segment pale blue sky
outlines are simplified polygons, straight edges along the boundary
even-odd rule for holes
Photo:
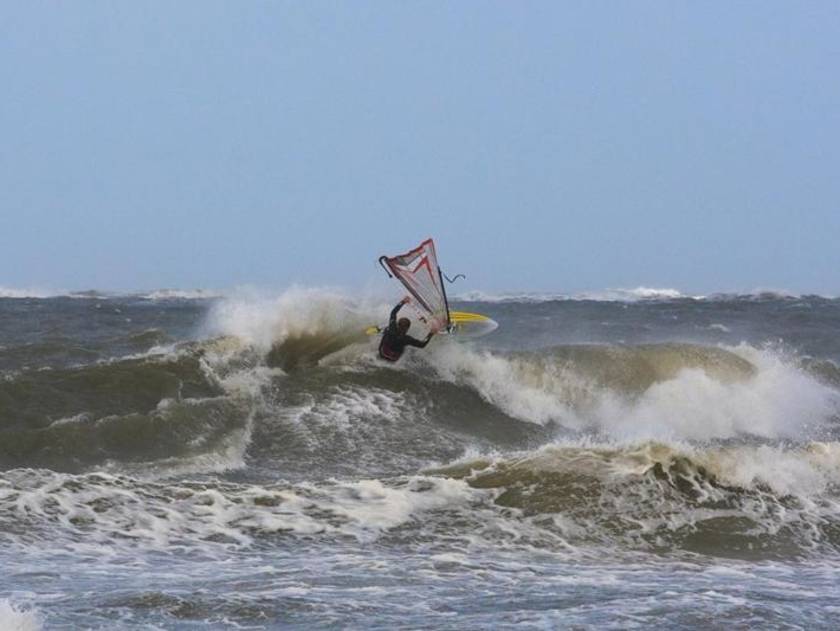
[[[382,273],[374,266],[377,255],[405,250],[429,235],[435,236],[444,268],[470,276],[461,289],[560,291],[646,285],[701,292],[769,287],[840,294],[840,2],[32,2],[0,3],[0,286],[115,290],[303,284],[361,286]]]

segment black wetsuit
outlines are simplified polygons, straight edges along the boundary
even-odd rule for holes
[[[421,341],[406,334],[401,334],[398,329],[397,322],[397,313],[405,303],[399,303],[391,312],[388,326],[382,336],[379,347],[379,356],[383,359],[394,362],[399,360],[404,351],[406,346],[412,346],[420,348],[424,348],[428,343],[431,338],[431,332],[425,340]]]

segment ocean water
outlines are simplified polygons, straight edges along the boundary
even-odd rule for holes
[[[493,334],[472,340],[438,336],[423,352],[412,348],[396,366],[380,363],[364,327],[387,319],[389,304],[333,291],[296,287],[276,296],[164,291],[139,296],[0,291],[0,605],[0,629],[361,628],[615,628],[682,627],[837,628],[840,594],[840,299],[769,294],[696,297],[646,290],[574,296],[464,294],[454,307],[487,314],[501,325]]]

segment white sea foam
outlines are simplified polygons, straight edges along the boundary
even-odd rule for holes
[[[592,420],[601,431],[612,436],[637,439],[644,438],[705,440],[750,435],[773,438],[806,439],[810,436],[818,436],[820,431],[840,410],[840,398],[838,392],[805,373],[783,357],[770,350],[760,351],[744,345],[733,350],[751,362],[757,369],[751,378],[729,382],[716,379],[702,369],[683,369],[673,378],[654,384],[635,400],[607,393],[601,397]]]
[[[439,376],[445,380],[474,388],[484,399],[514,417],[538,424],[553,422],[568,426],[579,425],[578,420],[569,405],[572,389],[587,386],[560,364],[538,364],[527,358],[513,358],[501,356],[488,352],[476,352],[465,346],[452,344],[442,344],[431,347],[423,359],[428,359]]]
[[[338,335],[350,333],[360,333],[367,326],[387,319],[388,307],[385,303],[364,297],[360,298],[352,297],[338,289],[293,287],[278,295],[273,295],[253,290],[242,290],[213,306],[204,327],[208,335],[218,334],[235,336],[263,350],[269,350],[272,345],[290,338],[311,335]]]
[[[799,293],[782,289],[758,288],[740,292],[736,291],[711,292],[706,294],[687,293],[673,288],[639,286],[634,288],[612,288],[574,292],[502,291],[498,292],[475,289],[452,294],[451,301],[499,303],[509,302],[520,303],[574,300],[616,302],[633,302],[643,300],[672,300],[686,298],[698,300],[728,300],[736,298],[788,299],[815,296],[831,300],[838,298],[835,294],[809,292]],[[102,290],[76,291],[38,287],[18,288],[0,286],[0,298],[49,298],[58,297],[89,298],[93,297],[106,298],[136,297],[152,300],[180,299],[185,300],[204,300],[224,298],[254,302],[255,298],[270,300],[273,293],[268,290],[248,286],[225,290],[204,288],[187,289],[163,288],[150,291],[116,291]],[[348,297],[353,292],[314,288],[292,287],[288,291],[308,291],[332,293]]]
[[[396,421],[408,414],[411,409],[404,394],[377,388],[363,388],[344,386],[337,386],[325,393],[321,400],[312,399],[301,406],[288,408],[283,411],[284,416],[290,417],[297,423],[307,422],[336,429],[351,430],[361,420],[367,423],[376,424]]]
[[[0,298],[18,298],[39,299],[58,298],[56,297],[83,299],[92,298],[106,298],[119,296],[123,294],[111,292],[93,290],[77,291],[62,289],[52,289],[40,287],[20,288],[0,287]]]
[[[19,606],[8,599],[0,599],[0,628],[4,631],[36,631],[42,628],[41,618],[36,609],[24,606]]]
[[[669,288],[655,288],[640,286],[632,289],[609,289],[600,291],[584,292],[576,295],[575,299],[584,300],[630,302],[638,300],[671,300],[689,297],[702,300],[703,296],[687,296],[678,290]]]
[[[53,291],[41,288],[12,288],[0,286],[0,298],[48,298],[57,296],[66,295],[67,292]]]
[[[407,538],[443,527],[450,536],[479,547],[515,542],[520,549],[532,542],[550,543],[552,550],[573,551],[572,543],[589,540],[645,546],[638,537],[695,526],[698,522],[736,514],[752,519],[758,532],[772,533],[794,522],[807,533],[810,523],[837,517],[838,509],[823,493],[840,482],[840,444],[811,444],[800,448],[742,446],[714,448],[647,443],[624,445],[571,442],[544,446],[530,453],[499,455],[491,458],[505,466],[490,465],[491,484],[481,484],[481,471],[463,479],[438,475],[417,475],[390,479],[332,480],[294,484],[257,485],[222,482],[177,482],[157,483],[101,473],[74,476],[45,471],[15,470],[4,473],[0,487],[0,522],[11,517],[28,526],[8,539],[26,547],[37,541],[40,548],[49,548],[50,542],[64,551],[103,553],[97,545],[106,544],[111,554],[122,546],[169,550],[182,548],[249,547],[259,538],[287,535],[352,538],[363,544],[410,526]],[[644,476],[658,463],[667,473],[677,467],[694,482],[696,496],[710,506],[694,508],[678,496],[667,495],[653,476]],[[555,486],[550,474],[565,472],[597,480],[603,485],[595,498]],[[524,481],[533,486],[512,505],[494,504],[504,488],[519,489]],[[761,496],[768,487],[778,496],[796,495],[801,501],[782,510],[774,498]],[[616,516],[635,525],[618,533],[610,523]],[[727,497],[737,500],[737,507],[715,508],[714,503]],[[759,494],[730,497],[728,488],[734,487]],[[519,511],[530,512],[533,492],[538,512],[532,519]],[[541,474],[522,478],[518,470]],[[677,463],[689,457],[692,469]],[[549,505],[538,497],[550,492]],[[550,502],[563,502],[560,513]],[[438,562],[457,562],[443,557]]]
[[[210,289],[159,289],[139,296],[151,300],[167,300],[171,299],[192,300],[212,299],[223,297],[226,292]]]
[[[668,443],[656,441],[600,441],[582,438],[560,440],[513,458],[509,455],[493,455],[491,461],[506,461],[518,467],[534,471],[549,472],[569,471],[603,480],[643,475],[657,464],[663,465],[666,470],[679,458],[686,457],[697,467],[701,467],[720,484],[750,490],[769,488],[778,496],[794,495],[801,498],[813,498],[821,496],[840,482],[840,443],[813,442],[798,446],[778,445],[736,445],[721,447],[713,447],[678,441]],[[827,505],[828,511],[840,514],[840,506],[832,507]],[[455,466],[465,464],[456,460]]]
[[[451,299],[455,301],[496,303],[513,302],[519,303],[540,302],[559,301],[572,299],[573,295],[562,293],[540,292],[490,292],[479,290],[472,290],[452,295]]]
[[[506,527],[523,535],[525,522],[559,534],[562,540],[551,542],[555,546],[563,541],[577,549],[586,542],[619,547],[622,553],[654,546],[683,546],[681,533],[702,533],[718,529],[719,519],[741,519],[740,536],[753,539],[749,546],[762,545],[762,537],[782,548],[792,545],[815,549],[834,545],[833,525],[840,516],[840,506],[832,496],[840,481],[840,443],[813,443],[796,447],[780,445],[709,447],[684,443],[599,441],[580,439],[562,439],[529,452],[478,457],[474,463],[457,462],[439,472],[466,476],[475,486],[500,490],[505,504],[535,515],[534,519],[508,522]],[[719,551],[743,549],[737,541],[711,542]]]
[[[531,357],[508,357],[451,344],[434,347],[425,357],[441,378],[473,388],[486,400],[515,418],[541,424],[553,422],[570,429],[594,431],[618,439],[707,440],[749,435],[771,438],[803,438],[817,436],[835,414],[840,413],[840,393],[805,373],[787,358],[772,350],[760,350],[744,345],[729,350],[755,365],[754,375],[743,379],[725,380],[700,368],[684,368],[671,377],[654,383],[639,394],[627,394],[597,383],[575,368],[574,364]]]
[[[722,301],[737,299],[792,299],[807,296],[815,296],[830,300],[837,299],[835,294],[796,293],[783,290],[757,289],[741,292],[714,292],[706,294],[686,293],[676,289],[639,286],[635,288],[613,288],[575,292],[529,292],[525,291],[497,292],[472,290],[452,295],[452,301],[499,303],[533,303],[557,301],[635,302],[642,301],[663,301],[683,299]]]
[[[9,511],[40,527],[58,521],[68,533],[85,533],[95,541],[141,543],[154,547],[165,547],[191,541],[195,544],[214,541],[250,546],[255,534],[283,533],[341,535],[369,541],[428,512],[451,506],[463,506],[473,499],[493,494],[471,488],[465,481],[446,478],[412,476],[387,483],[375,479],[269,486],[225,484],[210,486],[202,484],[159,484],[101,472],[80,476],[28,470],[5,472],[5,483],[0,489],[0,519]]]
[[[181,299],[185,300],[200,299],[210,299],[223,297],[227,293],[221,290],[207,289],[160,289],[147,292],[129,292],[98,290],[77,291],[62,289],[51,289],[40,287],[17,288],[0,286],[0,298],[29,298],[40,299],[60,297],[77,298],[121,298],[130,297],[143,298],[151,300]]]
[[[812,443],[803,448],[793,449],[775,446],[743,447],[698,452],[695,456],[696,461],[718,477],[723,483],[743,488],[766,487],[781,496],[794,495],[801,498],[822,496],[830,486],[840,484],[840,443]]]
[[[252,437],[254,412],[245,419],[243,427],[233,430],[217,442],[211,451],[186,456],[182,455],[137,463],[110,461],[106,462],[102,470],[117,474],[125,474],[148,480],[195,474],[220,473],[245,467],[245,456]],[[194,439],[193,443],[198,444],[206,438],[202,436]],[[167,403],[162,402],[163,407]]]
[[[678,290],[669,288],[654,288],[641,286],[636,288],[626,289],[619,288],[573,293],[541,292],[505,292],[497,293],[474,290],[455,295],[452,299],[471,302],[515,302],[519,303],[573,300],[586,300],[606,302],[632,302],[642,300],[671,300],[689,297],[702,300],[704,296],[686,295]]]

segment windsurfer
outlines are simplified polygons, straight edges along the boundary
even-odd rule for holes
[[[430,331],[424,340],[419,340],[407,334],[411,324],[410,320],[404,317],[397,319],[397,315],[400,309],[410,300],[406,297],[392,309],[390,316],[389,323],[382,336],[379,347],[379,356],[386,361],[395,362],[401,358],[406,346],[412,346],[420,348],[424,348],[436,332],[434,328]]]

